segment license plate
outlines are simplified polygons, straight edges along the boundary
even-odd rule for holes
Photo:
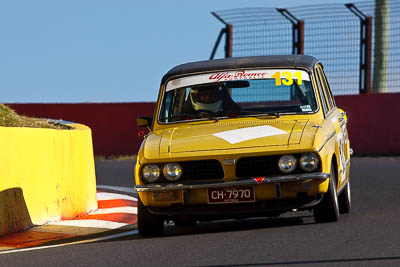
[[[233,203],[254,202],[255,200],[254,187],[252,186],[239,186],[237,187],[215,188],[209,188],[208,191],[208,204]]]

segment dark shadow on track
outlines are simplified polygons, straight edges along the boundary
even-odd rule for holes
[[[290,265],[311,264],[336,263],[362,262],[381,261],[387,261],[400,260],[400,256],[396,257],[381,257],[361,258],[339,259],[324,260],[302,261],[298,261],[276,262],[271,262],[247,264],[240,264],[218,265],[195,265],[193,266],[200,267],[228,267],[234,266],[232,267],[257,266],[265,266],[286,265]]]
[[[239,220],[230,220],[206,222],[199,223],[195,226],[185,227],[176,227],[173,223],[165,225],[164,235],[159,237],[152,237],[151,239],[167,238],[168,237],[186,235],[199,235],[203,234],[216,233],[240,231],[244,231],[260,229],[274,228],[289,227],[303,225],[314,224],[313,215],[305,215],[303,216],[282,217],[266,218],[254,218]],[[100,242],[110,242],[126,240],[144,239],[139,234],[135,234],[114,239],[99,241]]]

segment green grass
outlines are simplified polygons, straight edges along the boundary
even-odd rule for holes
[[[14,110],[8,107],[3,104],[0,104],[0,126],[7,127],[21,127],[40,128],[63,129],[71,129],[72,127],[65,125],[50,122],[46,119],[34,118],[18,115]]]

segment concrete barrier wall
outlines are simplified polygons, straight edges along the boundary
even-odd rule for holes
[[[156,103],[141,103],[121,103],[55,104],[8,104],[19,113],[34,116],[79,121],[91,127],[93,132],[94,151],[96,155],[127,155],[136,154],[142,139],[137,133],[143,129],[136,128],[136,117],[140,115],[152,115]],[[400,135],[400,125],[394,121],[395,116],[400,113],[400,93],[391,93],[389,94],[373,94],[338,96],[335,97],[337,105],[347,112],[349,120],[349,134],[352,148],[359,154],[400,154],[400,144],[397,140]]]
[[[97,209],[96,192],[96,185],[93,154],[91,134],[91,130],[83,125],[73,124],[74,130],[61,130],[30,128],[0,127],[0,235],[10,232],[20,231],[28,228],[33,224],[43,224],[50,221],[64,219],[70,219],[93,210]]]
[[[95,155],[102,155],[106,156],[117,155],[131,155],[136,154],[140,145],[142,138],[137,135],[142,130],[136,126],[136,117],[140,115],[145,115],[152,116],[156,104],[152,102],[145,103],[137,102],[135,103],[96,103],[64,104],[6,104],[16,110],[17,113],[35,117],[62,119],[70,121],[77,121],[88,126],[92,129],[94,151]]]

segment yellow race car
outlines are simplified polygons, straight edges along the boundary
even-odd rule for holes
[[[153,117],[138,117],[138,126],[149,128],[150,132],[145,137],[139,150],[135,170],[135,188],[138,193],[138,231],[143,236],[162,235],[165,221],[173,221],[177,226],[194,225],[199,221],[262,216],[277,216],[288,211],[312,210],[316,222],[337,222],[340,213],[349,213],[351,205],[349,174],[351,149],[347,132],[347,118],[345,112],[337,107],[325,76],[322,64],[314,57],[302,55],[232,58],[188,63],[174,67],[162,79],[157,105]]]

